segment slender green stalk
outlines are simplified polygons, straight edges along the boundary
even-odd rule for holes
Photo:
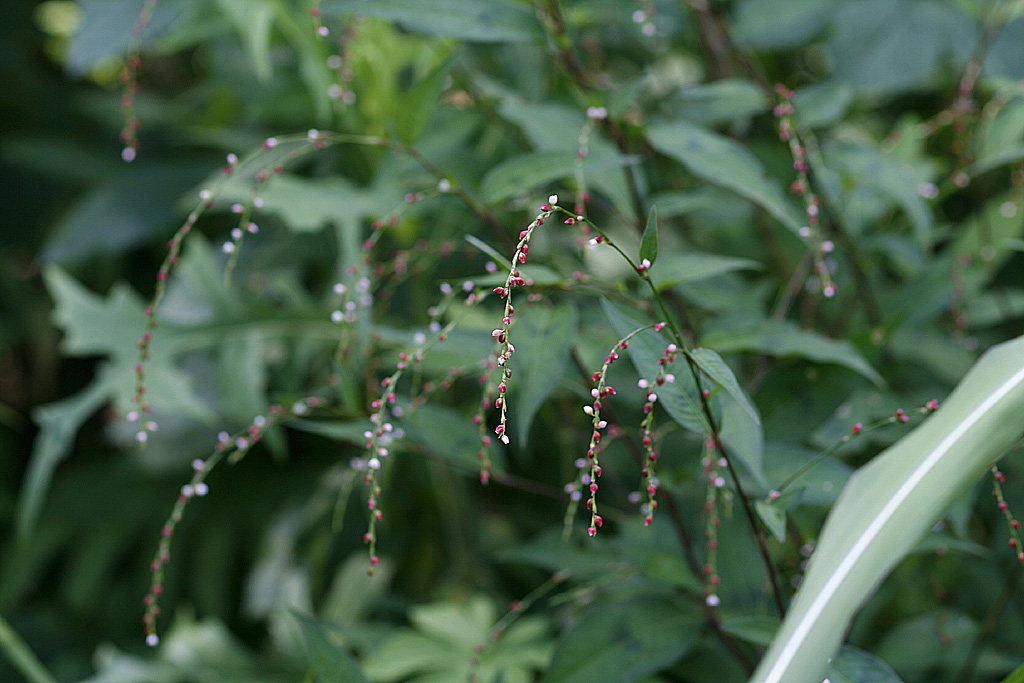
[[[29,647],[2,616],[0,616],[0,651],[4,652],[17,670],[31,683],[58,683],[55,679],[43,665]]]

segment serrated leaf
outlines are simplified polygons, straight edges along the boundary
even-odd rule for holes
[[[400,139],[407,144],[415,144],[422,136],[426,130],[428,122],[437,105],[444,85],[452,66],[453,60],[449,57],[431,71],[406,94],[396,116],[396,131]]]
[[[628,683],[672,665],[693,648],[703,628],[703,621],[692,609],[672,601],[649,599],[633,600],[597,606],[585,613],[577,625],[564,636],[556,649],[549,672],[545,679],[546,683],[592,683],[596,681],[612,681]]]
[[[330,641],[326,631],[320,623],[293,610],[292,614],[298,624],[309,657],[311,669],[318,683],[368,683],[368,679],[350,654]]]
[[[71,448],[78,427],[105,402],[114,401],[123,412],[129,408],[135,385],[138,350],[135,344],[144,327],[144,306],[140,298],[123,283],[115,284],[108,296],[103,298],[87,290],[57,265],[49,265],[42,275],[55,305],[53,320],[65,333],[61,346],[65,354],[81,356],[107,356],[94,381],[80,393],[56,403],[37,408],[34,417],[41,429],[33,449],[33,454],[19,504],[19,533],[27,533],[34,523],[54,469]],[[158,326],[153,332],[153,351],[145,369],[149,401],[159,410],[184,414],[200,419],[210,416],[211,411],[191,388],[186,376],[173,365],[174,350],[168,342],[173,336],[166,327]]]
[[[481,652],[474,649],[477,644],[488,642],[497,610],[490,600],[481,596],[474,596],[462,603],[442,602],[419,606],[410,610],[410,620],[416,628],[399,629],[382,642],[365,660],[364,669],[373,680],[387,682],[407,679],[417,673],[416,681],[465,681],[472,671],[482,681],[504,680],[510,683],[527,683],[534,680],[535,672],[546,665],[550,655],[545,621],[535,617],[520,617],[500,637]],[[470,664],[471,658],[479,661],[474,671]]]
[[[854,474],[828,517],[803,580],[780,631],[751,679],[752,683],[818,683],[828,670],[827,657],[837,649],[849,620],[901,558],[912,549],[947,508],[977,481],[978,477],[1024,434],[1024,425],[1019,418],[1024,409],[1024,337],[992,347],[971,370],[936,414]]]
[[[760,206],[790,230],[797,232],[802,224],[801,214],[783,195],[778,185],[767,177],[759,161],[746,149],[730,139],[681,120],[669,122],[656,122],[647,127],[647,135],[652,144],[661,152],[678,160],[695,175],[708,181],[729,189]]]
[[[641,261],[647,259],[652,267],[658,258],[659,244],[657,222],[657,211],[656,206],[652,206],[648,216],[647,223],[641,241],[639,252],[639,257]]]
[[[577,309],[570,302],[549,308],[537,307],[525,314],[511,331],[511,337],[516,347],[516,352],[511,361],[515,368],[515,375],[510,387],[514,400],[514,410],[509,418],[518,422],[517,430],[520,443],[526,443],[533,420],[542,403],[557,385],[563,374],[575,336],[578,319]]]
[[[511,42],[532,41],[542,35],[541,28],[533,12],[523,5],[503,0],[327,0],[322,3],[322,8],[327,11],[353,13],[395,21],[410,31],[455,38],[469,42]]]

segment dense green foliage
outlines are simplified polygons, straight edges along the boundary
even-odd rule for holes
[[[5,209],[0,252],[0,681],[115,683],[201,681],[668,683],[771,682],[1022,681],[1024,592],[1014,511],[1024,515],[1024,352],[1024,252],[1024,9],[1006,0],[51,0],[0,2],[0,165]]]

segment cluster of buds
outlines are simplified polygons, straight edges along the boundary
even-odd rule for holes
[[[320,0],[313,0],[313,5],[310,10],[310,14],[312,18],[314,29],[318,37],[325,38],[329,36],[330,32],[328,28],[323,24],[321,19]]]
[[[822,238],[820,228],[821,199],[811,190],[808,174],[810,170],[807,160],[807,151],[800,141],[796,132],[793,118],[794,110],[792,102],[793,92],[781,84],[776,84],[775,91],[780,100],[772,111],[778,120],[780,140],[788,144],[793,160],[793,167],[798,177],[790,186],[791,193],[803,197],[807,225],[800,228],[799,233],[809,244],[813,254],[814,269],[822,294],[827,298],[834,297],[838,290],[831,278],[828,256],[834,249],[834,242]]]
[[[381,395],[370,403],[370,416],[371,428],[364,432],[366,454],[352,462],[353,468],[364,472],[364,481],[368,489],[367,507],[369,512],[368,528],[363,539],[368,548],[370,563],[369,574],[373,575],[380,561],[376,551],[378,535],[378,524],[384,519],[381,504],[382,489],[378,477],[393,440],[403,438],[404,432],[389,421],[391,416],[398,418],[404,416],[404,409],[398,403],[396,388],[398,383],[409,369],[420,365],[427,350],[436,342],[443,342],[449,333],[458,323],[461,318],[455,318],[440,330],[435,338],[419,332],[414,339],[415,347],[407,351],[399,352],[394,372],[380,381]],[[451,382],[462,373],[456,368],[451,368],[442,383],[451,386]],[[473,304],[485,299],[486,294],[474,292]],[[432,322],[439,322],[438,318],[443,312],[443,308],[434,311]],[[450,285],[446,294],[446,303],[452,300]],[[425,385],[421,388],[425,391],[429,388]],[[414,400],[413,406],[420,405]]]
[[[267,416],[257,415],[245,429],[233,435],[223,432],[219,434],[213,453],[206,459],[197,459],[192,462],[192,475],[188,483],[182,486],[170,516],[161,529],[159,545],[150,566],[151,580],[149,591],[143,600],[144,609],[143,624],[146,642],[150,647],[160,644],[155,623],[161,612],[159,600],[164,591],[165,568],[170,562],[170,547],[174,533],[188,503],[195,498],[207,495],[209,488],[206,479],[213,468],[226,456],[231,463],[239,460],[260,440],[267,429],[288,419],[304,416],[322,403],[318,397],[312,396],[288,406],[277,404],[270,406]]]
[[[645,391],[645,402],[643,407],[644,417],[641,423],[641,438],[645,453],[645,461],[641,472],[647,499],[644,523],[648,527],[653,521],[653,515],[658,506],[656,496],[659,481],[655,475],[655,467],[659,454],[655,444],[655,436],[652,429],[654,416],[654,406],[658,398],[657,392],[659,387],[675,381],[675,376],[668,371],[668,366],[676,359],[679,349],[675,344],[669,344],[659,360],[658,373],[653,381],[642,378],[638,381],[638,386]]]
[[[158,0],[145,0],[131,32],[133,46],[125,65],[119,75],[123,88],[121,99],[121,105],[124,124],[120,136],[123,146],[121,157],[126,162],[132,162],[137,156],[139,145],[137,136],[140,123],[136,113],[136,97],[138,93],[138,74],[141,63],[139,48],[144,33],[151,22]]]
[[[705,536],[707,551],[707,559],[701,571],[707,582],[705,588],[705,602],[711,609],[721,604],[717,592],[720,581],[717,569],[718,531],[721,525],[721,518],[717,512],[719,503],[724,497],[727,502],[729,491],[724,489],[726,481],[719,471],[728,465],[724,457],[715,457],[715,442],[710,436],[705,443],[705,454],[702,460],[703,474],[708,481],[708,485],[704,508],[705,520]]]
[[[389,451],[390,442],[395,438],[395,428],[389,420],[390,413],[400,417],[401,408],[396,405],[397,395],[394,389],[405,370],[405,360],[400,357],[396,371],[381,381],[382,396],[371,402],[371,429],[364,432],[366,455],[362,460],[353,463],[357,469],[365,470],[364,481],[368,489],[367,505],[369,518],[368,529],[364,534],[363,541],[367,544],[370,563],[368,574],[373,575],[379,563],[379,558],[376,551],[378,525],[383,519],[383,512],[380,502],[382,488],[377,476]]]
[[[591,516],[588,532],[590,536],[596,535],[597,529],[603,525],[603,519],[598,513],[596,495],[599,487],[598,480],[603,472],[599,462],[600,445],[603,437],[602,430],[608,428],[608,422],[601,417],[602,404],[608,397],[616,394],[616,390],[606,382],[608,370],[620,357],[619,351],[628,349],[629,341],[642,331],[652,328],[660,331],[664,326],[664,322],[639,328],[619,340],[612,348],[605,358],[601,368],[592,375],[591,380],[597,384],[590,392],[594,402],[583,406],[583,411],[591,418],[592,426],[591,436],[586,455],[589,466],[589,475],[585,484],[590,492],[586,504]],[[648,404],[653,409],[653,402],[658,398],[651,399],[648,393]],[[650,410],[645,409],[649,415]]]
[[[478,409],[472,419],[473,423],[478,429],[480,445],[477,455],[480,466],[480,480],[482,484],[486,484],[490,481],[492,465],[489,454],[492,443],[492,438],[488,432],[485,419],[486,411],[490,408],[492,400],[497,387],[490,379],[492,373],[497,367],[497,363],[490,359],[484,359],[480,362],[484,365],[484,371],[479,377],[479,382],[482,387],[482,395]]]
[[[286,154],[287,160],[295,160],[306,154],[324,149],[332,140],[332,134],[311,130],[304,136],[295,136],[280,139],[267,138],[260,148],[243,160],[234,154],[229,154],[218,183],[199,192],[199,202],[190,212],[185,221],[167,243],[167,253],[157,273],[154,295],[145,309],[145,329],[137,344],[139,352],[135,369],[135,386],[132,399],[135,408],[129,413],[130,421],[141,421],[141,428],[135,433],[138,443],[145,443],[156,428],[156,423],[147,418],[152,406],[146,399],[145,366],[150,357],[154,331],[157,326],[156,314],[174,269],[178,264],[183,244],[202,214],[211,208],[217,195],[221,192],[226,181],[240,169],[277,147],[279,142],[298,143]],[[231,212],[239,216],[239,221],[231,234],[232,240],[223,244],[222,250],[230,256],[225,271],[225,281],[229,284],[243,238],[258,232],[258,226],[250,220],[251,212],[263,206],[260,190],[272,176],[280,175],[284,169],[283,164],[275,162],[255,173],[250,199],[246,204],[236,203],[230,207]]]
[[[494,292],[506,302],[501,327],[494,329],[491,334],[498,346],[496,353],[498,366],[502,368],[501,378],[497,388],[498,394],[495,400],[495,407],[500,410],[500,420],[494,432],[504,444],[508,444],[506,407],[507,409],[506,393],[508,382],[512,375],[508,362],[515,350],[509,339],[509,330],[514,314],[511,292],[513,287],[526,285],[527,281],[518,269],[520,265],[525,264],[529,249],[529,242],[534,230],[545,222],[551,215],[558,200],[557,195],[551,195],[547,204],[542,205],[539,214],[520,234],[505,283],[494,288]]]
[[[1022,526],[1020,521],[1014,517],[1004,496],[1002,486],[1005,481],[1005,475],[993,464],[990,468],[993,475],[993,496],[996,500],[999,509],[1007,521],[1010,537],[1007,544],[1015,553],[1018,560],[1024,564],[1024,546],[1021,542],[1020,531]]]
[[[634,11],[631,16],[632,21],[639,26],[643,35],[649,37],[653,36],[656,32],[656,28],[652,21],[655,9],[653,0],[639,0],[641,8]]]

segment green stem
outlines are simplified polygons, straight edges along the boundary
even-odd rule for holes
[[[6,653],[8,658],[19,672],[31,683],[57,683],[56,679],[50,674],[26,643],[14,630],[4,618],[0,615],[0,649]]]

